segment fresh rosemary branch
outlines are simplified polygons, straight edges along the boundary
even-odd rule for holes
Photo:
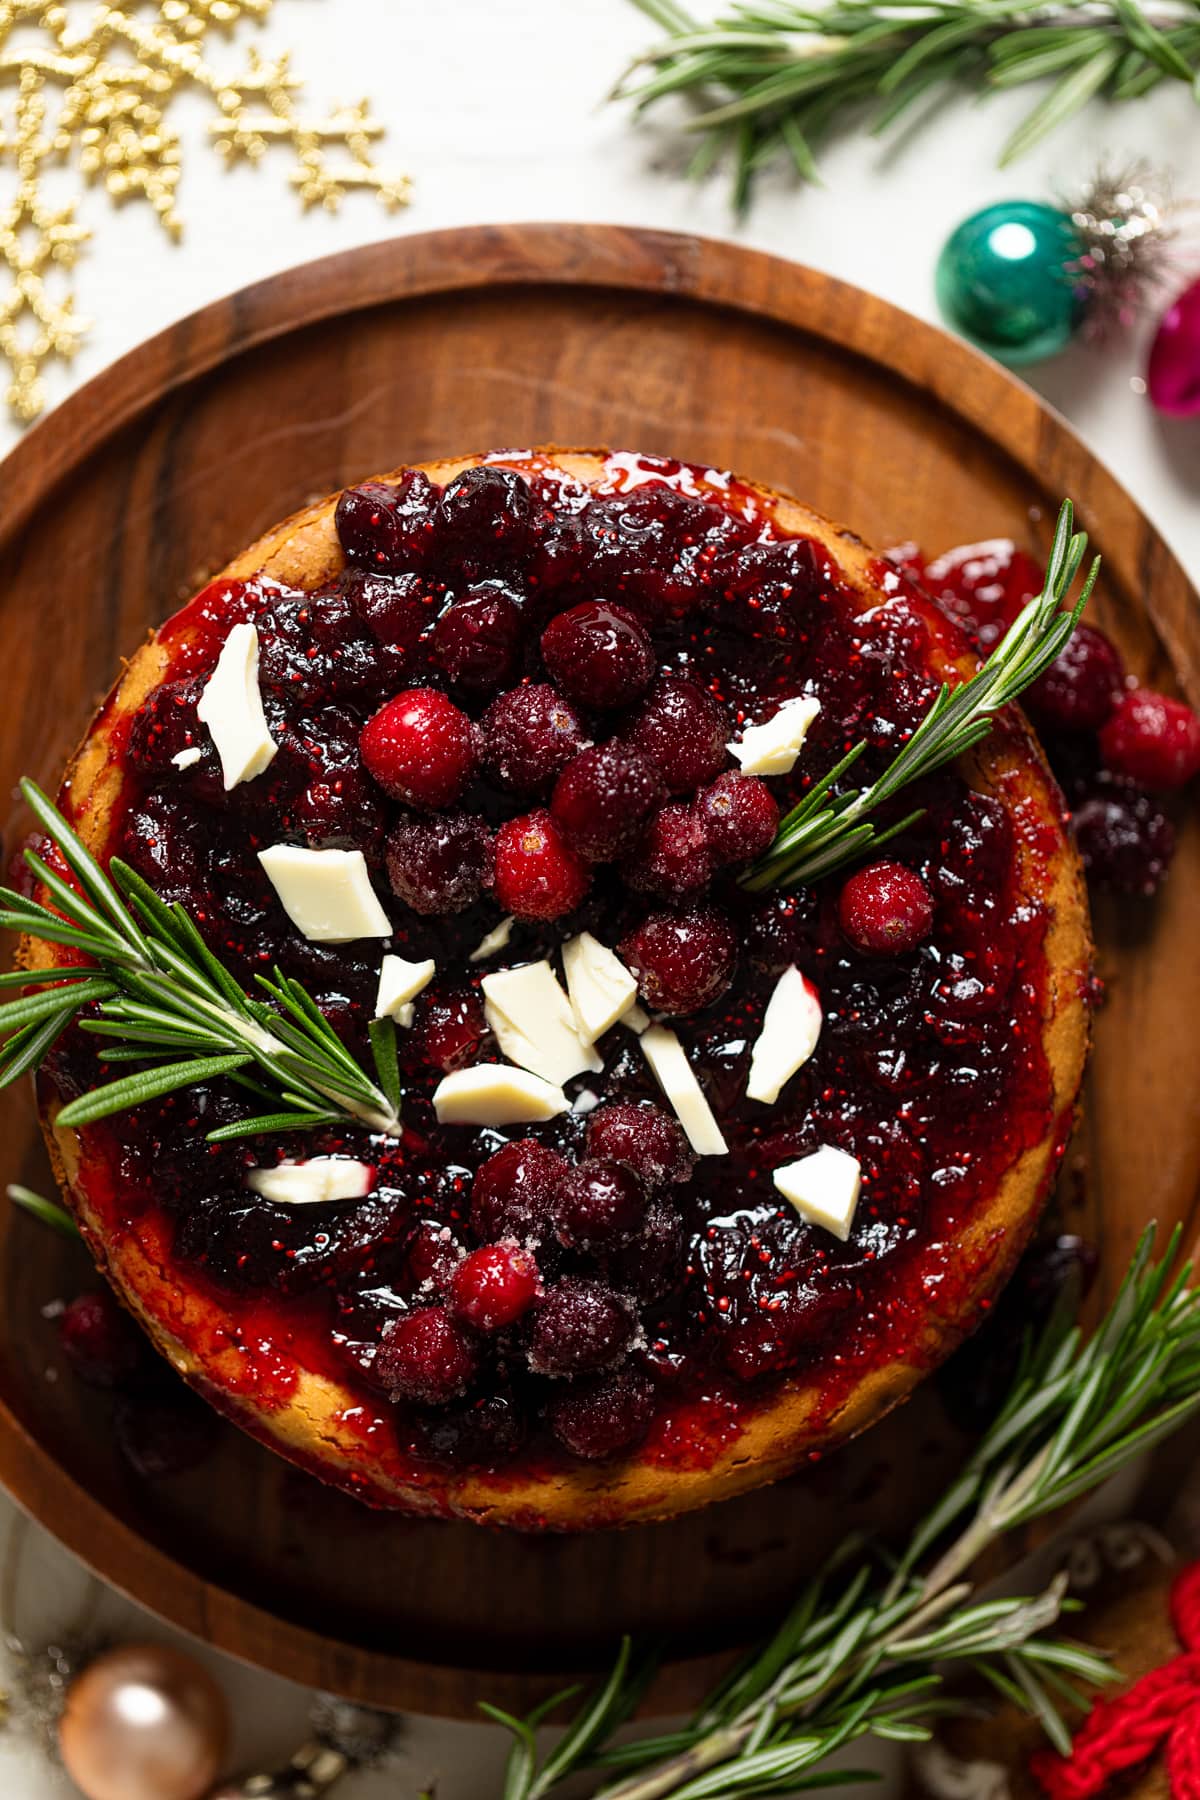
[[[847,1541],[824,1576],[806,1585],[777,1632],[736,1666],[680,1731],[613,1745],[610,1738],[637,1702],[645,1676],[624,1644],[611,1676],[544,1760],[538,1761],[534,1730],[566,1695],[522,1721],[484,1708],[515,1734],[502,1800],[542,1800],[586,1764],[606,1770],[593,1792],[598,1800],[696,1800],[791,1793],[856,1777],[827,1769],[831,1753],[864,1736],[901,1741],[929,1738],[932,1720],[954,1708],[943,1688],[942,1669],[952,1663],[969,1669],[1037,1719],[1060,1749],[1070,1744],[1059,1702],[1085,1704],[1087,1690],[1114,1678],[1106,1661],[1052,1629],[1072,1607],[1061,1578],[1040,1595],[980,1601],[970,1574],[981,1552],[1011,1530],[1079,1498],[1164,1438],[1200,1407],[1200,1295],[1190,1287],[1191,1265],[1171,1273],[1181,1236],[1177,1229],[1157,1264],[1148,1229],[1108,1316],[1089,1340],[1062,1314],[1026,1349],[1006,1401],[959,1477],[927,1516],[897,1561]]]
[[[677,0],[633,0],[667,35],[639,60],[617,91],[641,110],[672,93],[695,97],[700,108],[687,127],[702,137],[692,170],[700,175],[726,152],[733,157],[735,202],[746,206],[755,176],[768,162],[788,160],[803,180],[816,179],[815,151],[835,127],[864,112],[879,134],[922,99],[950,84],[1000,90],[1047,78],[1054,82],[1002,149],[1000,161],[1008,164],[1098,96],[1119,100],[1145,95],[1166,79],[1186,82],[1200,97],[1200,0],[1172,0],[1154,17],[1135,0],[1058,5],[1014,0],[835,0],[817,8],[778,0],[739,0],[711,26],[698,22]]]
[[[183,907],[165,905],[136,872],[114,857],[107,876],[55,806],[30,780],[21,783],[22,794],[78,885],[62,879],[31,849],[24,857],[52,906],[0,887],[0,927],[63,946],[90,959],[87,964],[20,970],[0,976],[0,988],[34,989],[0,1005],[0,1087],[38,1066],[66,1027],[78,1016],[81,1028],[111,1042],[105,1061],[135,1063],[135,1071],[72,1101],[57,1114],[60,1125],[79,1126],[217,1076],[228,1075],[270,1109],[209,1133],[210,1141],[351,1121],[392,1136],[399,1128],[400,1082],[392,1022],[379,1020],[370,1028],[375,1078],[360,1068],[301,984],[279,972],[256,978],[275,1006],[248,996],[207,946]]]
[[[70,1238],[79,1239],[79,1229],[70,1213],[58,1203],[18,1183],[9,1183],[6,1189],[6,1198],[62,1235]]]
[[[907,786],[957,758],[989,734],[994,714],[1015,699],[1049,667],[1067,642],[1090,595],[1100,567],[1095,559],[1073,610],[1062,610],[1087,551],[1087,534],[1073,532],[1073,510],[1069,499],[1061,507],[1042,592],[1025,606],[1002,641],[975,675],[955,687],[945,685],[905,746],[879,778],[866,787],[833,794],[832,789],[868,747],[861,741],[782,819],[774,843],[742,881],[752,891],[814,882],[895,835],[920,817],[919,809],[882,830],[870,816]]]

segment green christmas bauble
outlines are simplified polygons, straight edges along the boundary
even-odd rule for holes
[[[1048,204],[1032,201],[998,202],[968,217],[950,236],[939,257],[936,274],[937,302],[947,322],[978,346],[1009,365],[1029,363],[1054,355],[1065,347],[1082,318],[1083,304],[1078,281],[1071,268],[1082,248],[1069,215]]]

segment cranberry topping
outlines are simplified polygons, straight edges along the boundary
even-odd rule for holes
[[[626,1165],[646,1188],[653,1189],[686,1181],[692,1173],[696,1158],[680,1125],[655,1105],[646,1102],[617,1101],[596,1109],[587,1120],[587,1145],[590,1156]]]
[[[495,887],[497,900],[503,911],[531,920],[554,920],[574,910],[585,897],[591,878],[587,865],[569,846],[553,816],[543,809],[506,821],[497,835],[495,858]]]
[[[557,615],[544,630],[541,640],[542,657],[552,678],[572,699],[589,708],[615,709],[633,701],[651,684],[657,660],[648,633],[628,609],[597,599]]]
[[[627,733],[627,743],[654,766],[672,793],[689,793],[718,774],[726,762],[726,744],[732,732],[723,708],[713,695],[687,677],[665,672],[660,674],[636,713]]]
[[[423,472],[407,470],[395,486],[372,482],[345,490],[338,500],[335,517],[337,533],[349,562],[387,573],[425,564],[434,550],[437,526],[437,492]]]
[[[1182,787],[1200,771],[1200,717],[1183,703],[1148,689],[1135,689],[1125,694],[1100,734],[1100,747],[1107,768],[1151,789],[1165,791]]]
[[[439,618],[432,632],[432,658],[454,684],[470,692],[490,693],[510,678],[517,662],[521,638],[521,599],[501,582],[487,582],[468,589],[461,598],[453,602]]]
[[[483,465],[463,471],[444,488],[439,505],[443,552],[447,564],[470,574],[517,559],[528,546],[533,518],[533,506],[527,483],[513,470]]]
[[[697,795],[697,809],[709,850],[717,864],[732,864],[754,860],[768,849],[775,838],[779,816],[778,806],[765,781],[739,773],[726,772]]]
[[[445,1307],[432,1306],[412,1312],[394,1322],[386,1332],[375,1363],[375,1375],[381,1386],[397,1397],[430,1404],[441,1404],[464,1392],[477,1367],[477,1354],[471,1336]]]
[[[630,1303],[601,1281],[567,1276],[547,1292],[534,1311],[528,1337],[528,1361],[534,1372],[552,1376],[573,1376],[612,1367],[625,1355],[635,1336],[635,1317]]]
[[[514,688],[496,698],[481,720],[484,766],[500,786],[522,797],[544,793],[558,775],[587,742],[584,725],[574,707],[548,682]]]
[[[459,1318],[479,1331],[490,1332],[509,1326],[529,1310],[541,1291],[537,1261],[529,1252],[512,1243],[482,1247],[468,1255],[458,1266],[452,1278],[450,1290],[452,1308]]]
[[[353,612],[380,643],[412,652],[431,623],[438,597],[415,572],[393,577],[353,567],[343,577],[343,588]]]
[[[676,802],[665,806],[650,819],[625,865],[624,874],[630,887],[670,897],[695,894],[707,887],[714,873],[715,861],[701,813],[695,805]]]
[[[680,913],[653,913],[621,942],[619,953],[638,980],[641,993],[652,1010],[673,1015],[688,1015],[716,1002],[730,987],[737,958],[737,937],[727,916],[711,906]]]
[[[121,1386],[136,1373],[143,1350],[143,1341],[128,1316],[107,1288],[79,1294],[66,1306],[59,1320],[59,1333],[64,1353],[74,1373],[90,1386],[109,1389]]]
[[[933,923],[933,901],[928,889],[918,874],[901,863],[882,860],[856,872],[845,882],[838,900],[838,919],[850,943],[867,954],[888,955],[913,951],[928,935]]]
[[[1113,710],[1124,683],[1124,669],[1116,649],[1101,632],[1081,621],[1061,652],[1043,676],[1027,690],[1024,703],[1039,723],[1056,730],[1094,732],[1101,728]]]
[[[477,1060],[487,1027],[481,1002],[475,990],[448,990],[440,988],[426,999],[423,1022],[416,1031],[416,1039],[426,1062],[444,1073],[468,1066]]]
[[[450,806],[460,799],[475,769],[478,755],[478,729],[446,696],[434,688],[412,688],[390,700],[364,725],[359,743],[363,760],[372,776],[390,796],[418,807],[435,809]]]
[[[611,741],[606,744],[585,750],[566,766],[555,785],[551,803],[552,814],[566,841],[580,854],[594,861],[610,861],[633,842],[645,817],[664,796],[663,782],[649,760]]]
[[[573,1455],[588,1460],[600,1460],[628,1450],[645,1438],[654,1416],[655,1393],[652,1381],[640,1372],[627,1369],[608,1377],[576,1383],[551,1399],[547,1415],[554,1435]]]
[[[507,1144],[482,1164],[475,1177],[471,1197],[471,1225],[485,1242],[511,1238],[523,1243],[537,1243],[552,1231],[558,1219],[570,1166],[563,1157],[534,1139],[525,1139]]]
[[[571,1170],[566,1181],[559,1212],[561,1235],[565,1242],[589,1249],[607,1249],[627,1243],[638,1235],[646,1223],[647,1197],[641,1182],[628,1166],[618,1161],[588,1157]]]
[[[411,815],[397,823],[388,840],[386,854],[389,880],[396,895],[421,915],[455,914],[472,904],[492,881],[494,867],[494,843],[486,824],[476,813],[457,812],[424,817]]]

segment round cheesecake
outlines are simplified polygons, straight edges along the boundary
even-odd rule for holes
[[[970,757],[906,790],[883,823],[920,811],[872,862],[802,887],[765,885],[754,873],[784,814],[859,741],[867,747],[844,781],[864,784],[890,762],[938,691],[976,666],[960,629],[888,563],[795,500],[721,472],[634,454],[551,450],[476,456],[393,472],[307,507],[253,544],[135,652],[68,770],[58,802],[97,857],[123,856],[168,901],[185,905],[211,948],[247,991],[276,967],[300,982],[365,1068],[372,1017],[394,1018],[401,1082],[400,1125],[386,1133],[358,1120],[214,1144],[207,1134],[265,1107],[228,1078],[178,1092],[75,1132],[55,1124],[64,1101],[125,1071],[101,1063],[102,1041],[73,1027],[43,1066],[39,1091],[47,1137],[68,1199],[98,1263],[164,1355],[220,1410],[283,1455],[374,1505],[533,1529],[585,1529],[669,1516],[786,1476],[891,1408],[980,1321],[1028,1239],[1067,1139],[1086,1058],[1090,949],[1085,898],[1054,782],[1024,718],[1009,711]],[[28,963],[64,954],[27,942]]]

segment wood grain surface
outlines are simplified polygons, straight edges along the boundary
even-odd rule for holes
[[[957,342],[828,277],[728,245],[617,227],[529,225],[405,237],[302,268],[205,309],[115,364],[35,429],[6,462],[0,496],[0,794],[24,771],[51,786],[124,653],[238,549],[295,507],[372,469],[476,449],[556,441],[633,447],[730,467],[796,493],[881,546],[912,538],[929,550],[1000,534],[1044,547],[1060,496],[1070,493],[1106,562],[1094,615],[1142,678],[1200,699],[1200,618],[1185,574],[1126,493],[1034,394]],[[211,1643],[301,1681],[407,1709],[469,1714],[480,1697],[519,1707],[568,1671],[600,1667],[621,1630],[673,1634],[685,1647],[654,1693],[662,1710],[687,1701],[718,1655],[770,1620],[789,1589],[849,1525],[896,1530],[917,1513],[958,1449],[930,1391],[846,1451],[795,1481],[670,1524],[549,1541],[370,1514],[303,1477],[231,1429],[196,1474],[152,1484],[135,1480],[113,1446],[111,1401],[67,1376],[43,1308],[86,1282],[81,1251],[11,1211],[0,1220],[0,1477],[20,1502],[115,1585]],[[1097,928],[1109,999],[1099,1023],[1087,1109],[1060,1191],[1065,1221],[1100,1248],[1099,1299],[1118,1276],[1144,1220],[1181,1221],[1194,1238],[1200,1161],[1200,960],[1195,947],[1200,830],[1190,818],[1165,892],[1151,905],[1098,905]],[[27,1093],[0,1105],[1,1175],[39,1187],[48,1180]],[[11,854],[28,824],[6,799],[4,847]]]

